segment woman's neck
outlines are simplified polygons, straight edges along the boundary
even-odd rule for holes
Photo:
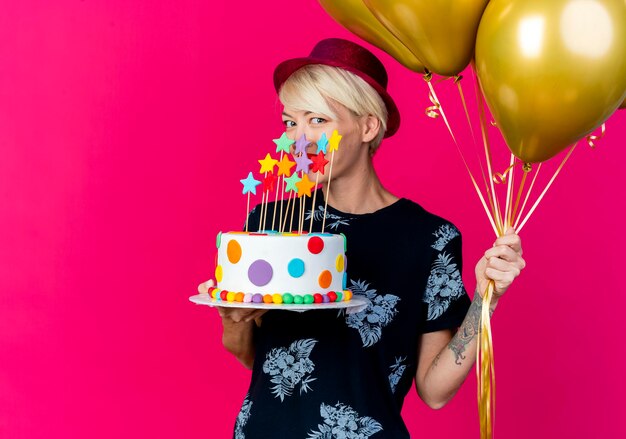
[[[330,192],[328,200],[329,205],[342,212],[357,214],[371,213],[388,206],[398,200],[398,198],[386,190],[382,185],[377,175],[373,166],[372,159],[368,157],[362,164],[353,166],[349,175],[345,175],[338,178],[332,178],[330,186]],[[322,188],[326,198],[328,188],[324,184]]]

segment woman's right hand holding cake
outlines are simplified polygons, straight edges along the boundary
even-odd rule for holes
[[[222,320],[223,331],[222,342],[227,351],[234,355],[246,368],[251,369],[253,364],[254,358],[253,330],[255,324],[260,326],[261,320],[261,316],[267,311],[260,309],[234,308],[217,307],[218,312]],[[208,294],[208,290],[215,285],[212,279],[199,285],[197,290],[202,294]]]

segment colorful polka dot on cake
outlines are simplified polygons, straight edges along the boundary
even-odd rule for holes
[[[328,288],[331,285],[332,281],[332,275],[329,270],[325,270],[319,275],[318,282],[320,287],[324,289]]]
[[[341,254],[339,254],[336,259],[336,269],[338,272],[342,272],[344,269],[344,256]]]
[[[308,250],[313,254],[317,254],[321,253],[324,248],[324,244],[323,239],[317,236],[312,236],[314,237],[309,238],[307,245]]]
[[[271,266],[266,260],[258,259],[251,264],[248,270],[248,277],[250,281],[255,285],[260,287],[266,285],[271,281],[273,274],[273,270]]]
[[[235,240],[233,239],[228,242],[227,249],[227,256],[229,261],[233,264],[238,263],[241,258],[242,254],[242,250],[240,244]]]
[[[305,265],[303,260],[298,258],[293,258],[288,264],[288,271],[289,275],[295,278],[299,278],[300,277],[304,274],[305,270]]]

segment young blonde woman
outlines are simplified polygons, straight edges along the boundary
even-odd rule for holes
[[[224,328],[223,345],[252,371],[251,383],[236,421],[234,438],[409,438],[409,434],[400,414],[403,400],[414,383],[421,400],[434,409],[445,406],[459,388],[474,365],[482,293],[491,278],[497,284],[491,310],[525,265],[520,240],[513,230],[497,240],[476,264],[476,291],[471,301],[461,281],[461,234],[453,224],[386,190],[377,175],[371,159],[384,138],[396,133],[400,119],[396,106],[386,90],[387,74],[379,59],[359,45],[336,38],[319,42],[308,57],[285,61],[275,69],[274,82],[284,108],[283,119],[288,137],[298,139],[304,134],[311,143],[308,152],[316,152],[315,142],[336,130],[343,136],[339,150],[335,153],[325,230],[347,235],[348,289],[371,300],[371,304],[364,312],[349,314],[320,310],[302,313],[233,309],[219,309]],[[321,230],[322,209],[306,210],[314,219],[313,230]],[[258,228],[259,215],[254,211],[250,217],[250,228]],[[319,176],[319,183],[326,183],[327,172]],[[316,199],[323,199],[325,184]]]

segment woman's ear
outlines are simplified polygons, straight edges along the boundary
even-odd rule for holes
[[[379,119],[372,115],[368,115],[363,117],[362,136],[362,142],[366,143],[370,142],[376,138],[381,128],[381,123]]]

